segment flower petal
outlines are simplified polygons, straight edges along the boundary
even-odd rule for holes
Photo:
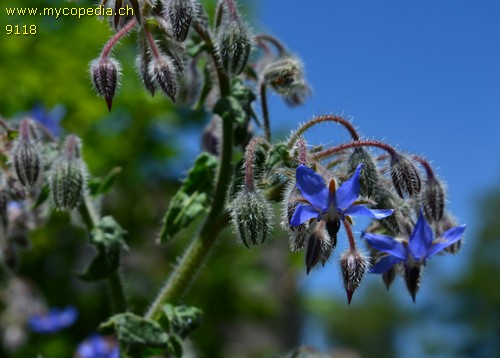
[[[422,210],[420,210],[420,215],[415,225],[412,233],[409,239],[409,248],[411,254],[417,261],[427,257],[427,252],[431,249],[433,238],[433,232],[431,228],[425,219]]]
[[[296,208],[290,221],[290,225],[293,226],[298,226],[302,224],[312,218],[318,218],[319,214],[317,210],[313,207],[311,205],[305,204],[299,204]]]
[[[303,197],[313,206],[319,211],[323,212],[328,208],[329,202],[329,190],[326,185],[324,179],[317,173],[308,167],[301,164],[296,170],[296,185],[299,189]]]
[[[382,258],[374,265],[370,268],[369,272],[372,273],[377,274],[381,274],[385,272],[390,269],[390,268],[396,264],[405,261],[401,259],[394,256],[389,255]]]
[[[360,172],[363,167],[362,163],[357,166],[355,173],[351,177],[340,185],[335,194],[336,198],[336,205],[340,210],[344,210],[351,206],[353,202],[357,200],[360,192]]]
[[[78,316],[78,312],[75,307],[71,306],[61,309],[53,308],[47,314],[37,315],[31,316],[28,322],[30,328],[33,332],[38,333],[53,333],[72,325],[76,320]]]
[[[360,205],[349,206],[344,212],[343,211],[344,215],[361,216],[365,216],[376,219],[381,219],[389,216],[393,214],[394,210],[390,209],[383,209],[385,210],[377,209],[370,209],[364,206]]]
[[[462,225],[450,229],[445,232],[439,242],[433,244],[431,248],[427,252],[427,258],[431,257],[437,253],[461,239],[465,230],[466,225]]]
[[[387,253],[403,261],[406,261],[408,257],[407,252],[403,244],[390,236],[371,233],[366,233],[362,236],[376,249],[383,252]]]

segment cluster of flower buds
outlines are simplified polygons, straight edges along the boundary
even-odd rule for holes
[[[273,145],[262,138],[252,139],[247,147],[244,168],[245,183],[238,195],[234,196],[231,210],[233,217],[245,217],[245,220],[233,220],[236,232],[248,232],[257,227],[262,228],[260,217],[272,217],[267,201],[275,200],[270,194],[270,187],[276,187],[277,181],[269,177],[278,171],[281,185],[282,209],[282,226],[290,235],[290,249],[294,252],[305,249],[305,261],[307,274],[319,263],[326,264],[336,246],[339,231],[343,226],[349,247],[340,257],[340,268],[349,304],[353,295],[367,272],[382,274],[385,283],[388,288],[398,273],[402,273],[413,299],[419,286],[421,271],[427,259],[442,251],[456,252],[466,226],[456,226],[445,208],[445,195],[442,183],[434,173],[430,164],[424,158],[398,152],[385,142],[362,139],[350,123],[339,116],[320,116],[309,121],[296,130],[287,142]],[[310,128],[326,121],[340,124],[348,130],[352,137],[351,141],[328,148],[308,148],[302,135]],[[356,239],[352,230],[354,216],[365,216],[373,220],[360,239]],[[259,213],[251,213],[249,200],[243,200],[249,188],[259,188]],[[258,161],[254,159],[257,146],[262,146],[266,158]],[[360,240],[367,245],[371,255],[366,255],[357,248]],[[385,151],[384,155],[374,156],[369,148]],[[252,245],[262,241],[253,240]],[[426,179],[422,178],[425,170]]]
[[[24,117],[16,126],[11,127],[10,123],[1,120],[2,126],[7,133],[3,133],[0,138],[1,142],[0,149],[9,160],[11,166],[3,165],[0,174],[0,240],[1,260],[7,267],[14,269],[17,265],[18,248],[29,248],[28,233],[37,226],[44,223],[46,211],[42,209],[47,205],[63,210],[69,210],[74,208],[79,204],[86,192],[87,180],[86,167],[81,157],[81,145],[78,138],[71,135],[67,137],[63,151],[59,151],[57,138],[40,121]]]

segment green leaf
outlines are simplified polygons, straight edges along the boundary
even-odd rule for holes
[[[90,242],[97,248],[98,253],[86,270],[82,273],[76,274],[79,278],[85,281],[96,281],[106,278],[117,270],[119,266],[121,250],[128,249],[124,239],[124,234],[126,233],[112,217],[107,216],[102,218],[98,225],[92,230]]]
[[[122,353],[130,355],[134,357],[148,357],[156,355],[160,355],[166,351],[170,351],[171,338],[168,334],[164,332],[161,326],[157,322],[143,318],[132,313],[126,312],[112,316],[108,321],[102,324],[99,328],[103,333],[108,334],[115,333],[118,339]]]
[[[89,181],[88,185],[91,195],[94,196],[107,193],[112,187],[118,176],[122,171],[122,167],[115,167],[103,178],[93,178]]]
[[[245,123],[247,116],[239,101],[234,97],[228,96],[219,99],[214,107],[213,112],[218,115],[224,120],[228,120],[234,123],[242,124]]]
[[[172,199],[163,220],[163,226],[160,234],[159,241],[163,243],[170,239],[182,229],[188,226],[201,213],[206,212],[211,202],[211,196],[214,184],[218,162],[216,157],[207,153],[201,153],[198,157],[179,190]]]
[[[174,306],[170,304],[165,304],[162,308],[164,316],[160,321],[161,325],[168,327],[169,331],[183,338],[187,337],[190,333],[201,325],[203,314],[201,310],[195,307],[182,305],[178,306]]]

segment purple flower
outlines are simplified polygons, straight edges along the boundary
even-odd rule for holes
[[[66,112],[65,108],[61,104],[55,107],[49,111],[42,105],[38,104],[31,110],[31,115],[34,120],[38,122],[42,125],[53,135],[57,137],[61,134],[62,130],[60,124],[60,122],[64,116]]]
[[[77,348],[75,358],[119,358],[119,348],[116,341],[112,338],[98,335],[92,335],[80,344]]]
[[[31,330],[36,333],[54,333],[70,326],[75,322],[78,316],[78,310],[73,306],[69,306],[61,309],[57,308],[52,308],[49,312],[42,314],[34,315],[29,318],[28,324]]]
[[[360,174],[363,164],[359,164],[353,176],[343,183],[336,191],[333,185],[327,186],[323,178],[317,173],[305,165],[300,165],[296,170],[296,185],[306,202],[297,206],[290,221],[290,226],[298,226],[313,218],[317,220],[323,220],[327,222],[336,221],[343,221],[349,215],[357,215],[366,216],[376,219],[381,219],[391,215],[395,211],[391,209],[386,210],[370,209],[365,206],[356,204],[360,191]]]
[[[390,269],[393,265],[403,262],[406,268],[419,267],[426,264],[426,260],[453,244],[462,238],[466,225],[457,226],[447,230],[439,239],[434,239],[434,235],[432,229],[426,221],[421,210],[421,212],[408,241],[399,241],[390,236],[370,233],[365,233],[363,236],[374,248],[385,253],[389,254],[378,261],[375,265],[371,267],[370,272],[375,273],[383,273]]]

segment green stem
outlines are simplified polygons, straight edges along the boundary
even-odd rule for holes
[[[193,240],[186,250],[181,260],[170,274],[156,298],[145,315],[148,319],[158,320],[162,315],[162,307],[168,302],[175,303],[179,301],[187,290],[191,282],[208,256],[220,232],[229,222],[229,215],[225,210],[227,192],[232,176],[233,132],[233,119],[225,116],[223,120],[222,137],[222,151],[217,180],[212,203],[209,213],[199,233]],[[217,52],[210,35],[198,26],[193,27],[205,42],[213,60],[218,79],[221,99],[230,95],[230,84],[229,79],[220,65]]]
[[[265,81],[262,81],[260,85],[260,92],[262,111],[264,127],[265,138],[270,144],[271,142],[271,135],[270,126],[269,113],[267,101],[266,85]]]
[[[114,271],[107,279],[108,286],[110,291],[113,313],[119,313],[127,310],[127,302],[123,286],[122,278],[118,271]],[[87,196],[84,199],[78,208],[80,214],[86,226],[89,233],[98,225],[100,220],[99,215],[95,211]]]

